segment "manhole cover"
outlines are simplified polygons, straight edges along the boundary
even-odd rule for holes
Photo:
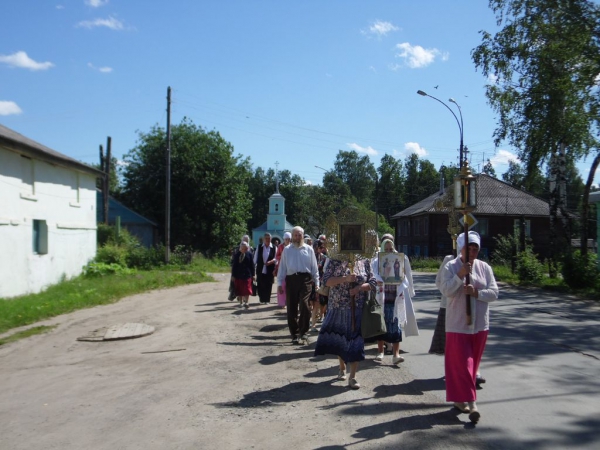
[[[78,341],[103,341],[112,340],[129,339],[141,337],[151,334],[155,331],[155,328],[149,325],[140,323],[126,323],[124,324],[117,324],[106,328],[102,328],[92,331],[88,335],[77,338]]]

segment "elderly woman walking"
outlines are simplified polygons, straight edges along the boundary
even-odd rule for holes
[[[446,318],[445,376],[446,386],[446,400],[453,403],[456,408],[469,414],[469,419],[475,423],[481,418],[476,403],[476,376],[485,347],[489,330],[489,303],[498,299],[498,289],[492,268],[486,263],[477,259],[481,240],[479,234],[470,230],[466,239],[463,232],[457,239],[457,245],[460,250],[460,256],[447,263],[443,269],[439,288],[443,296],[447,297]],[[471,315],[467,317],[467,301],[469,301]],[[469,274],[469,284],[464,282]]]
[[[242,241],[240,244],[239,251],[232,257],[232,274],[234,281],[234,290],[240,307],[244,306],[247,310],[249,306],[248,301],[249,297],[252,293],[252,283],[255,276],[255,269],[252,252],[248,249],[250,248],[248,242]]]
[[[360,385],[356,378],[359,362],[364,360],[364,340],[361,334],[361,322],[363,305],[370,291],[375,289],[376,282],[372,273],[369,259],[357,261],[351,273],[347,262],[333,259],[327,263],[323,277],[324,284],[330,287],[327,313],[324,319],[319,333],[315,350],[315,356],[331,354],[338,356],[339,367],[338,380],[345,380],[348,376],[348,384],[351,389],[359,389]],[[345,373],[349,365],[349,375]]]
[[[372,266],[377,282],[377,302],[384,306],[384,311],[387,333],[377,337],[378,352],[375,361],[384,361],[384,342],[392,343],[392,364],[402,363],[405,359],[399,354],[403,328],[406,337],[419,335],[412,299],[415,294],[410,263],[405,254],[403,261],[404,269],[403,273],[399,273],[399,278],[403,280],[401,284],[385,284],[383,278],[379,272],[379,255],[372,261]],[[384,239],[380,251],[389,254],[396,253],[392,239]]]

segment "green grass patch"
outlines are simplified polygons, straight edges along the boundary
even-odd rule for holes
[[[206,272],[213,273],[227,273],[231,271],[230,261],[229,258],[215,258],[209,259],[201,255],[195,255],[190,265],[184,266],[189,270]]]
[[[414,257],[410,259],[410,263],[412,271],[429,272],[437,272],[439,269],[443,261],[443,258],[426,258]]]
[[[161,270],[137,271],[129,274],[114,274],[89,277],[81,276],[50,287],[45,291],[37,294],[31,294],[9,299],[0,299],[0,334],[14,328],[31,324],[46,319],[77,310],[94,306],[113,303],[126,296],[157,289],[204,282],[213,280],[208,275],[187,265],[185,272],[181,271]]]
[[[0,346],[6,344],[16,341],[23,338],[29,337],[34,335],[41,334],[48,332],[53,329],[59,325],[54,325],[52,326],[39,326],[31,328],[15,333],[4,338],[0,339]]]

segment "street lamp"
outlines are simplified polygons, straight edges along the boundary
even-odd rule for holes
[[[443,105],[451,112],[455,119],[459,128],[460,136],[459,159],[459,167],[462,167],[463,159],[463,121],[462,112],[459,104],[452,98],[449,99],[450,102],[455,104],[458,108],[460,117],[460,121],[453,110],[444,102],[437,98],[421,90],[418,90],[417,93],[422,96],[426,96],[431,98],[437,101]]]
[[[463,121],[462,112],[459,104],[452,98],[448,100],[457,106],[460,116],[460,121],[452,109],[447,104],[435,97],[428,94],[421,90],[416,91],[420,95],[429,97],[444,105],[453,115],[459,128],[460,134],[460,153],[459,157],[460,165],[460,173],[454,180],[454,198],[452,212],[456,209],[462,210],[463,218],[465,245],[468,247],[468,232],[469,228],[468,219],[468,215],[477,207],[476,177],[472,175],[467,161],[463,161]],[[466,308],[467,324],[470,325],[472,320],[470,295],[466,295]],[[468,272],[464,280],[466,285],[470,284],[470,277]],[[467,264],[469,261],[468,249],[465,256]]]

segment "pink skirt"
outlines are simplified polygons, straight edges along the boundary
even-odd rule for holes
[[[277,296],[278,306],[283,307],[287,306],[286,305],[286,284],[285,280],[284,280],[281,285],[283,288],[283,294],[279,293],[279,289],[278,288]]]
[[[252,278],[244,279],[239,279],[235,278],[234,281],[235,296],[250,296],[252,293]]]

